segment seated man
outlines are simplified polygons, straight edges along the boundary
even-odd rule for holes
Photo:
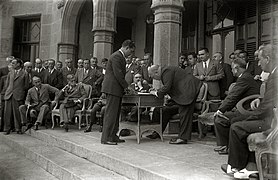
[[[98,103],[95,103],[92,109],[90,118],[91,118],[89,127],[87,127],[87,129],[83,132],[87,133],[85,132],[91,132],[92,126],[97,122],[97,118],[96,115],[97,111],[100,111],[101,116],[103,117],[103,116],[105,112],[106,98],[106,94],[104,93],[103,92],[100,98],[97,102]],[[102,131],[102,122],[100,122],[100,131]]]
[[[68,84],[61,90],[59,97],[64,99],[63,100],[60,106],[59,111],[61,116],[60,119],[60,126],[65,128],[66,133],[68,130],[68,123],[73,119],[75,111],[82,108],[82,103],[84,99],[85,99],[87,95],[84,88],[82,84],[76,82],[74,75],[71,74],[67,75],[67,80]]]
[[[134,93],[136,94],[138,92],[149,92],[147,91],[151,88],[150,87],[146,81],[142,79],[142,75],[140,73],[136,73],[138,74],[135,74],[133,79],[133,83],[131,83],[129,87],[130,93]],[[133,106],[123,106],[121,109],[121,114],[122,120],[135,121],[137,121],[138,114],[137,113],[137,107]]]
[[[37,118],[36,122],[35,123],[35,130],[38,130],[38,126],[43,123],[42,122],[47,113],[49,112],[50,108],[50,102],[49,94],[51,93],[55,94],[55,99],[57,99],[59,93],[58,89],[47,84],[42,84],[41,81],[40,77],[34,76],[32,80],[34,86],[28,90],[27,96],[25,101],[25,105],[21,105],[19,108],[22,124],[25,125],[27,121],[26,116],[30,115],[33,118]],[[29,128],[34,124],[30,123]],[[27,110],[28,114],[26,115]]]
[[[217,143],[220,147],[213,149],[220,154],[228,154],[229,131],[231,124],[235,122],[240,121],[247,117],[247,115],[243,115],[236,111],[231,111],[236,105],[238,101],[248,96],[260,93],[260,87],[258,83],[254,79],[250,72],[246,71],[246,62],[240,59],[235,59],[232,63],[232,70],[234,77],[238,77],[236,83],[222,103],[215,114],[215,125],[214,123],[215,128]]]
[[[254,110],[252,115],[245,119],[241,121],[233,123],[230,128],[229,139],[229,148],[228,163],[221,166],[221,168],[225,173],[229,174],[233,174],[235,178],[240,179],[248,179],[249,175],[253,173],[257,173],[257,168],[255,162],[255,156],[254,152],[250,152],[248,148],[247,139],[248,136],[253,133],[265,131],[271,128],[271,125],[273,117],[273,108],[277,106],[278,97],[277,96],[277,83],[278,79],[277,62],[277,47],[270,45],[265,45],[259,49],[259,53],[258,56],[259,60],[259,64],[263,71],[270,73],[268,80],[266,83],[266,88],[264,98],[258,98],[251,102],[251,109]]]

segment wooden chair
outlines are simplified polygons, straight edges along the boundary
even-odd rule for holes
[[[198,117],[198,115],[205,113],[208,111],[207,102],[206,104],[207,98],[208,87],[207,83],[203,83],[201,87],[198,95],[197,98],[195,106],[195,111],[193,116],[196,117]],[[179,124],[180,120],[179,114],[174,114],[169,121],[169,127],[170,125],[171,124]],[[198,124],[198,128],[200,135],[202,132],[202,127],[201,129],[199,122]],[[193,122],[199,121],[198,120],[198,119],[194,119]]]
[[[251,151],[255,151],[256,160],[257,166],[259,172],[259,176],[260,180],[273,179],[277,179],[277,174],[276,169],[274,163],[276,162],[271,162],[269,155],[272,154],[278,156],[278,127],[277,123],[278,117],[278,112],[277,108],[274,108],[274,117],[273,119],[270,133],[267,136],[262,133],[254,133],[248,136],[247,141],[249,145],[249,150]],[[266,155],[266,159],[265,164],[263,164],[263,155]],[[272,167],[274,172],[272,174],[270,168]],[[274,161],[278,159],[276,157]]]
[[[74,115],[74,117],[77,117],[79,122],[79,129],[81,129],[81,123],[82,117],[85,111],[88,107],[88,102],[91,96],[92,90],[92,89],[91,85],[85,84],[83,84],[83,86],[87,95],[87,97],[83,100],[83,104],[81,110],[77,110]],[[52,129],[54,129],[55,123],[55,118],[60,118],[59,105],[59,103],[56,103],[56,104],[52,110],[52,116],[51,114],[52,120]]]

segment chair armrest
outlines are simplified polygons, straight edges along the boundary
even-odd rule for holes
[[[237,103],[236,107],[239,112],[244,115],[252,115],[253,113],[253,111],[244,109],[243,104],[247,101],[253,99],[255,99],[261,96],[258,94],[254,95],[251,95],[246,97],[242,99]]]

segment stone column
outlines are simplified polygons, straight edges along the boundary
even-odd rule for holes
[[[205,9],[204,5],[205,6],[204,2],[205,4],[204,0],[199,0],[199,11],[198,28],[198,41],[197,45],[198,47],[197,51],[198,50],[203,47],[205,47],[205,12],[204,14],[205,10]]]
[[[108,57],[112,54],[113,46],[113,37],[115,30],[115,17],[116,19],[115,12],[116,3],[115,1],[105,0],[96,0],[94,1],[93,20],[93,27],[92,31],[94,35],[93,44],[94,42],[93,49],[93,56],[98,58],[99,60],[103,58],[110,58]]]
[[[178,66],[178,58],[180,47],[180,37],[181,15],[181,11],[183,8],[182,0],[153,0],[151,8],[154,12],[155,17],[154,26],[154,53],[153,58],[154,60],[154,64],[165,65],[169,65]],[[158,88],[160,83],[154,80],[154,87]]]

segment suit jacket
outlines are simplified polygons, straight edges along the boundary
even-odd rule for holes
[[[57,100],[58,96],[60,91],[58,89],[47,84],[42,84],[39,93],[36,88],[37,87],[33,87],[29,89],[26,98],[25,103],[26,105],[29,104],[33,107],[37,107],[40,108],[41,106],[50,102],[50,99],[49,94],[51,93],[55,94],[55,100]]]
[[[26,84],[26,79],[27,77],[25,71],[22,69],[20,69],[20,70],[16,75],[15,70],[12,70],[8,73],[6,82],[6,86],[7,88],[4,97],[5,100],[9,100],[12,96],[16,99],[14,100],[20,101],[25,99],[25,94],[28,84]]]
[[[227,111],[229,111],[233,109],[237,103],[237,102],[246,97],[252,95],[256,94],[260,94],[260,85],[255,81],[253,77],[249,72],[245,71],[237,80],[234,87],[232,89],[222,103],[219,108],[219,110],[223,113]]]
[[[220,98],[223,99],[224,99],[226,95],[225,96],[225,91],[227,91],[229,87],[235,80],[235,79],[233,75],[232,70],[230,65],[226,63],[222,63],[224,64],[221,64],[223,68],[224,73],[224,77],[223,78],[219,80],[220,92]]]
[[[48,82],[44,82],[46,78],[47,72],[47,70],[43,68],[41,68],[40,72],[39,72],[34,69],[32,70],[33,76],[36,76],[41,78],[42,83],[46,83]]]
[[[162,67],[161,72],[161,79],[163,86],[159,89],[157,93],[159,97],[163,97],[165,94],[169,94],[170,96],[177,104],[182,105],[187,105],[192,103],[196,98],[199,92],[200,88],[202,84],[200,80],[193,76],[191,70],[187,68],[188,69],[182,69],[178,67],[170,66],[166,67]]]
[[[246,119],[248,120],[266,120],[266,123],[270,126],[272,121],[273,115],[273,108],[276,107],[277,107],[278,95],[277,91],[278,71],[276,68],[273,73],[270,74],[268,79],[266,83],[266,88],[265,92],[264,97],[261,101],[258,107],[254,112],[254,115],[253,115]]]
[[[199,79],[201,75],[208,76],[209,78],[208,80],[204,80],[208,85],[208,92],[210,95],[215,97],[220,96],[220,90],[218,81],[222,78],[224,77],[224,73],[223,68],[218,62],[211,59],[208,65],[207,71],[205,74],[205,70],[203,67],[203,62],[197,63],[193,73],[193,75]]]
[[[132,62],[129,68],[126,68],[126,72],[125,79],[129,85],[133,82],[134,75],[138,73],[139,73],[140,69],[141,68],[137,65],[133,63]]]
[[[61,72],[55,69],[54,69],[52,73],[49,72],[49,70],[44,70],[46,71],[45,74],[45,78],[43,82],[46,84],[48,84],[59,89],[62,89],[63,87],[63,77]]]
[[[256,60],[253,61],[249,61],[248,64],[247,70],[251,75],[255,76],[256,75],[260,75],[262,71],[261,67],[259,66],[258,65],[258,61],[254,61]]]
[[[66,89],[65,87],[65,91],[61,91],[58,97],[63,99],[62,103],[64,104],[68,103],[72,100],[78,100],[78,99],[82,102],[87,96],[86,92],[83,85],[79,83],[77,84],[76,85],[76,86],[71,89],[70,90],[69,85]]]
[[[110,57],[107,64],[106,71],[104,78],[104,80],[102,86],[102,92],[116,96],[121,97],[123,96],[124,90],[124,89],[128,87],[128,84],[125,79],[126,67],[126,62],[125,58],[120,51],[115,51]]]
[[[76,71],[76,68],[72,67],[70,72],[67,67],[63,67],[60,72],[62,73],[63,79],[63,85],[64,87],[67,83],[67,75],[71,74],[75,75]]]
[[[8,66],[7,66],[0,68],[0,78],[1,78],[9,73]]]
[[[143,79],[145,80],[150,84],[152,84],[152,78],[149,76],[148,71],[148,66],[144,65],[143,64],[140,68],[140,74],[141,74]]]

